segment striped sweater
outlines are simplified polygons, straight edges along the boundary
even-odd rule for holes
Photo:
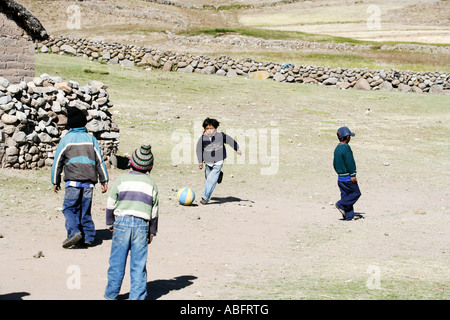
[[[62,172],[64,169],[64,181],[75,181],[95,184],[100,180],[101,184],[107,184],[109,179],[106,167],[96,138],[87,132],[85,127],[71,129],[60,141],[56,150],[53,164],[51,170],[51,183],[58,186],[60,185]]]
[[[129,215],[141,218],[150,222],[149,234],[156,235],[157,231],[159,206],[158,201],[158,193],[157,186],[148,174],[135,171],[130,171],[129,173],[119,176],[112,188],[109,196],[107,200],[106,213],[106,225],[111,226],[115,220],[115,216],[122,216]]]

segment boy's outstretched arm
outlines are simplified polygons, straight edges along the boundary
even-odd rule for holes
[[[239,156],[242,155],[242,152],[239,148],[239,146],[237,142],[230,136],[224,133],[224,139],[225,143],[231,146],[236,151]]]

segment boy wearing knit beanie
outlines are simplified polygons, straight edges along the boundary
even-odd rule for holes
[[[92,219],[91,210],[93,191],[95,185],[99,180],[101,184],[102,193],[107,192],[108,174],[98,142],[95,137],[88,133],[85,127],[87,121],[85,113],[76,107],[72,107],[68,109],[68,125],[71,129],[68,132],[60,141],[56,150],[53,164],[51,170],[51,182],[54,186],[54,190],[57,194],[61,187],[61,175],[64,170],[65,192],[63,206],[63,212],[66,221],[65,225],[67,232],[67,238],[63,243],[63,248],[68,248],[79,243],[80,241],[89,246],[93,243],[95,236],[95,226]]]
[[[106,299],[113,300],[118,298],[124,275],[127,257],[130,251],[130,272],[131,284],[129,296],[129,300],[144,300],[147,294],[147,275],[146,266],[148,245],[156,234],[158,225],[158,187],[148,174],[152,169],[154,160],[150,145],[143,145],[134,151],[130,160],[131,171],[118,177],[112,188],[107,201],[106,212],[106,225],[113,233],[111,250],[109,262],[110,266],[107,273],[108,281],[104,295]]]

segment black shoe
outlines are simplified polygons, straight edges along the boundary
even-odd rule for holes
[[[206,205],[207,203],[207,201],[203,199],[201,199],[200,202],[201,204]]]
[[[91,241],[86,241],[88,242],[84,242],[84,245],[87,247],[92,247],[93,246],[93,242]]]
[[[335,205],[335,206],[342,215],[342,216],[344,220],[346,219],[346,215],[345,210],[341,208],[336,204]]]
[[[222,182],[223,178],[223,173],[224,172],[220,171],[217,183],[220,184]]]
[[[62,247],[64,248],[68,248],[76,244],[81,240],[82,236],[82,234],[80,233],[76,233],[78,234],[75,234],[65,240],[64,241]]]

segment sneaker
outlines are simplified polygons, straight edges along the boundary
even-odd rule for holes
[[[224,172],[220,171],[217,183],[220,184],[222,182],[223,178],[223,173]]]
[[[203,199],[201,199],[200,202],[201,204],[206,205],[207,203],[207,201]]]
[[[64,241],[62,246],[64,247],[62,248],[68,248],[76,244],[81,240],[82,236],[82,234],[80,233],[76,233],[78,234],[75,234],[65,240]]]
[[[87,247],[92,247],[93,246],[93,242],[91,241],[88,241],[84,242],[84,245]]]
[[[341,208],[336,204],[335,205],[335,206],[342,215],[342,216],[344,220],[346,219],[346,215],[345,210]]]

